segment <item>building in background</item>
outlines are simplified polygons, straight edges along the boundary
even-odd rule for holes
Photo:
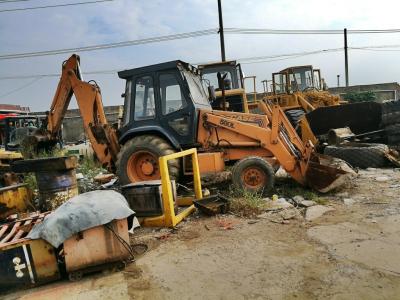
[[[396,82],[391,83],[386,83],[363,85],[357,85],[346,87],[335,87],[329,88],[329,92],[342,96],[342,97],[347,94],[355,94],[371,92],[375,95],[375,101],[379,102],[383,102],[395,100],[400,100],[400,85]]]
[[[68,144],[86,140],[86,137],[83,125],[83,121],[81,117],[79,109],[71,109],[67,111],[62,124],[62,136],[63,142]],[[104,109],[107,120],[109,124],[113,124],[118,123],[122,115],[123,110],[123,106],[119,105],[115,106],[105,106]],[[36,112],[31,114],[40,115],[45,115],[47,112]]]
[[[0,104],[0,114],[14,113],[15,114],[27,114],[30,112],[30,108],[28,107],[24,107],[19,105],[9,104]]]

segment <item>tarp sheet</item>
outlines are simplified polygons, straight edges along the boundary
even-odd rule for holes
[[[31,239],[43,239],[52,245],[57,248],[68,238],[77,233],[90,228],[106,224],[112,221],[127,218],[135,213],[131,210],[125,198],[120,193],[110,190],[99,190],[82,194],[74,197],[63,204],[50,214],[46,216],[43,222],[35,225],[30,232],[27,237]]]

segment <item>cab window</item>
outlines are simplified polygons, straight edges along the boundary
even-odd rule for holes
[[[174,112],[180,110],[186,106],[186,102],[183,95],[181,88],[177,79],[174,74],[161,74],[159,79],[160,83],[160,91],[161,101],[162,115],[166,115]]]
[[[151,76],[145,76],[135,79],[135,98],[134,119],[137,120],[153,119],[155,115],[155,110],[154,91],[153,80]]]

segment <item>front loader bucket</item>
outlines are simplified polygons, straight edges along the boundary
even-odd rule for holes
[[[310,159],[306,173],[306,180],[308,185],[312,188],[322,193],[325,193],[343,185],[345,183],[353,179],[356,175],[355,171],[345,162],[342,160],[325,155],[313,153],[311,159]]]

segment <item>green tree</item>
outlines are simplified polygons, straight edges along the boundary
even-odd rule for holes
[[[347,93],[341,97],[345,100],[351,103],[361,102],[370,101],[374,101],[376,100],[376,96],[372,91],[369,91],[365,92],[353,92]]]

